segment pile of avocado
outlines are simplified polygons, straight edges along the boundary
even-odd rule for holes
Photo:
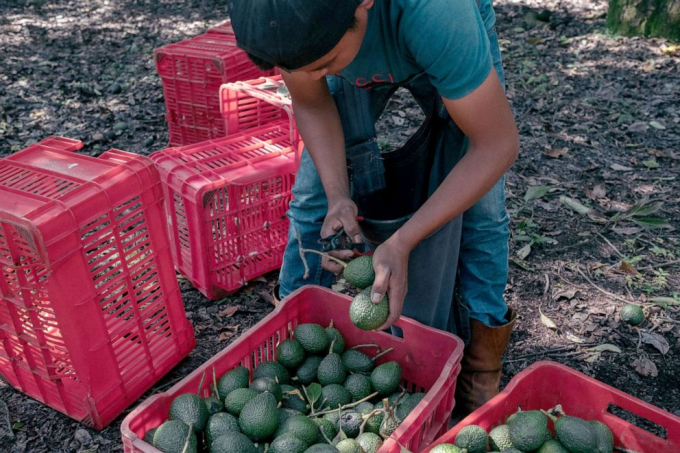
[[[409,394],[400,388],[402,373],[399,363],[392,361],[376,366],[374,361],[392,350],[386,350],[372,357],[356,349],[346,349],[344,337],[332,324],[325,328],[317,324],[299,324],[294,331],[294,339],[283,340],[276,346],[276,362],[262,362],[251,372],[241,365],[225,373],[212,387],[212,396],[205,398],[192,394],[180,394],[170,404],[168,420],[145,434],[144,439],[164,453],[189,453],[201,451],[216,453],[322,453],[329,452],[352,453],[374,453],[424,397],[423,393]]]
[[[614,448],[614,438],[610,429],[599,421],[587,421],[577,417],[565,415],[555,417],[550,411],[532,410],[530,411],[519,411],[508,418],[505,424],[493,428],[488,434],[484,429],[476,425],[469,425],[460,430],[455,439],[454,444],[440,444],[431,449],[429,453],[486,453],[489,447],[491,452],[514,453],[530,452],[545,453],[612,453]],[[553,419],[555,436],[554,437],[548,426],[549,419]]]

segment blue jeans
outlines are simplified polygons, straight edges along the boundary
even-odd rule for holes
[[[434,327],[451,331],[460,330],[452,325],[460,307],[451,307],[455,272],[459,274],[458,289],[464,302],[466,315],[490,326],[504,325],[507,308],[503,296],[508,270],[508,216],[505,208],[504,179],[501,179],[492,189],[460,218],[454,219],[420,244],[411,255],[409,265],[409,293],[405,302],[404,314]],[[321,227],[327,211],[327,202],[321,181],[310,157],[305,150],[302,156],[288,216],[291,222],[287,246],[280,275],[280,296],[284,297],[299,287],[308,284],[331,286],[334,275],[322,269],[320,257],[314,253],[305,256],[310,269],[308,279],[303,279],[304,269],[299,253],[298,232],[305,248],[318,248]],[[395,89],[367,91],[359,89],[336,77],[328,77],[329,86],[338,106],[349,156],[354,156],[350,178],[351,191],[355,194],[380,189],[383,181],[372,149],[376,148],[374,125]],[[440,182],[466,150],[467,141],[452,120],[442,134],[432,173],[440,175],[429,180]],[[426,76],[418,76],[405,85],[426,113],[436,107],[442,116],[449,116],[441,104],[432,104],[437,94]],[[504,79],[496,32],[492,30],[489,35],[494,66],[503,84]],[[433,302],[427,307],[423,306],[423,291],[428,293],[436,285]],[[436,189],[438,183],[429,188],[429,194]],[[457,241],[462,228],[462,239]],[[434,263],[426,267],[425,262]]]

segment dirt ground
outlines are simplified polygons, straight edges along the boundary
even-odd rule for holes
[[[521,157],[507,175],[507,203],[511,220],[511,267],[506,299],[521,314],[507,353],[502,385],[532,362],[547,359],[563,363],[679,416],[680,390],[676,380],[680,367],[680,208],[678,172],[680,164],[680,48],[665,40],[612,37],[605,32],[606,1],[503,0],[496,3],[508,92],[521,133]],[[5,156],[49,135],[62,135],[83,140],[92,156],[112,147],[144,154],[163,148],[167,140],[162,88],[153,66],[153,48],[190,37],[225,19],[223,3],[209,0],[84,1],[4,0],[0,8],[0,153]],[[277,275],[272,272],[226,300],[211,303],[180,279],[187,315],[196,328],[198,347],[144,396],[162,392],[234,340],[223,332],[243,333],[274,308],[267,294]],[[102,432],[91,430],[4,385],[0,397],[9,409],[0,419],[9,418],[16,439],[4,443],[6,452],[81,451],[121,451],[120,424],[127,411]],[[409,95],[398,93],[379,124],[383,146],[397,145],[416,129],[423,116]],[[621,322],[617,313],[627,301],[644,305],[647,319],[636,329]],[[239,309],[226,319],[218,313],[230,307]]]

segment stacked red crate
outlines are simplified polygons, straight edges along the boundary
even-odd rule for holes
[[[280,76],[224,85],[219,95],[228,136],[188,146],[164,149],[151,155],[160,173],[167,201],[166,208],[174,261],[178,270],[209,299],[217,299],[238,289],[252,279],[280,267],[288,233],[287,207],[291,199],[301,143],[296,129],[289,99],[280,93],[283,86]]]
[[[169,129],[169,146],[187,145],[225,136],[224,122],[220,114],[219,89],[223,83],[253,79],[263,76],[276,74],[274,70],[263,72],[250,61],[245,53],[238,48],[230,24],[226,23],[211,30],[205,34],[159,48],[155,52],[156,69],[162,80],[167,113],[166,118]]]
[[[89,426],[100,429],[106,426],[190,352],[195,345],[193,329],[186,318],[171,258],[159,175],[149,158],[117,150],[110,150],[96,158],[72,152],[82,148],[82,142],[59,137],[52,137],[0,160],[0,359],[0,375],[15,388]]]

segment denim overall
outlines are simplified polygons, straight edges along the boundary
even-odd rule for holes
[[[427,75],[422,73],[398,85],[384,85],[372,90],[361,89],[337,76],[329,76],[327,80],[339,112],[345,139],[351,194],[365,220],[360,223],[367,246],[376,247],[398,229],[436,189],[467,150],[467,139],[450,117]],[[504,181],[503,177],[491,190],[462,216],[453,219],[418,244],[409,255],[408,291],[402,313],[429,326],[449,331],[467,339],[469,316],[491,326],[504,324],[507,307],[502,296],[507,279],[508,219],[505,208]],[[296,229],[301,236],[304,248],[319,248],[320,231],[327,211],[327,199],[317,171],[308,153],[304,149],[293,193],[294,197],[287,214],[290,220],[290,229],[280,276],[280,294],[281,298],[305,284],[331,286],[334,275],[322,269],[320,257],[314,253],[305,256],[310,269],[309,278],[303,280],[304,268],[299,253]],[[409,90],[428,117],[418,131],[400,150],[381,155],[376,139],[375,124],[391,96],[401,86]],[[503,84],[504,80],[496,32],[492,29],[488,34],[493,64]],[[452,303],[457,274],[458,290],[464,303]]]

